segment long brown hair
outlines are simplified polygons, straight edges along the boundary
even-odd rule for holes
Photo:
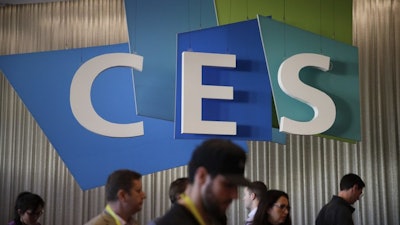
[[[255,214],[252,225],[271,225],[269,221],[268,220],[269,215],[268,213],[269,209],[271,209],[278,200],[279,198],[283,196],[289,200],[289,198],[288,194],[282,191],[278,190],[268,190],[259,203],[256,214]],[[286,219],[284,223],[280,224],[281,225],[291,225],[291,223],[290,212],[289,212]]]

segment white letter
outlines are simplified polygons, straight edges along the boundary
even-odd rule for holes
[[[73,78],[70,90],[70,103],[72,111],[75,117],[80,124],[87,129],[95,133],[106,136],[115,137],[131,137],[144,135],[143,121],[129,124],[122,124],[112,123],[101,118],[96,112],[91,101],[91,88],[94,80],[103,70],[113,67],[122,66],[131,67],[141,72],[143,64],[143,57],[137,55],[125,53],[111,53],[98,56],[91,59],[86,62],[78,69]]]
[[[202,98],[215,99],[222,99],[233,100],[233,87],[208,85],[202,85],[202,66],[204,65],[211,66],[236,68],[236,55],[192,52],[182,52],[182,88],[181,129],[182,133],[208,134],[229,135],[236,135],[236,122],[210,121],[202,121]]]
[[[319,134],[329,129],[334,123],[336,115],[336,110],[334,102],[326,93],[302,83],[299,77],[299,73],[301,69],[308,66],[312,66],[324,71],[329,70],[330,58],[322,55],[307,53],[295,55],[285,60],[281,65],[278,72],[278,81],[281,88],[286,94],[307,104],[312,107],[314,111],[314,115],[313,119],[307,122],[301,122],[292,120],[285,117],[281,117],[280,127],[280,131],[295,134],[308,135]]]

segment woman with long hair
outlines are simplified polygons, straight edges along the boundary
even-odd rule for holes
[[[290,210],[289,196],[285,192],[278,190],[268,190],[263,198],[260,200],[257,211],[254,218],[252,225],[291,225]]]
[[[30,192],[22,192],[17,197],[14,209],[14,220],[10,221],[8,225],[39,225],[41,224],[37,221],[43,213],[45,203],[43,199],[38,195]]]

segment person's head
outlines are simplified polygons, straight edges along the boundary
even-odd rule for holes
[[[124,213],[132,215],[141,210],[143,202],[146,196],[142,189],[141,174],[134,171],[128,170],[117,170],[110,174],[107,180],[105,189],[106,195],[106,199],[108,203],[113,203],[118,202],[124,212]]]
[[[289,198],[288,194],[282,191],[278,190],[268,190],[264,196],[259,203],[259,205],[253,221],[253,225],[291,225],[290,211],[290,207]]]
[[[206,212],[216,218],[220,218],[225,217],[226,210],[234,199],[238,199],[238,185],[248,185],[249,181],[244,178],[244,169],[246,161],[246,154],[241,147],[228,140],[216,139],[211,139],[205,141],[195,149],[188,165],[189,182],[191,183],[192,189],[198,192],[193,195],[199,196],[202,206]]]
[[[261,198],[265,195],[268,189],[265,183],[261,181],[254,181],[250,183],[250,185],[244,188],[244,193],[243,198],[244,204],[247,210],[251,210],[257,207]]]
[[[21,224],[32,225],[37,224],[39,217],[43,214],[44,210],[45,203],[43,199],[38,195],[30,192],[21,192],[17,197],[14,209],[15,210],[14,215],[14,220],[16,224]]]
[[[365,183],[363,181],[358,175],[351,173],[345,175],[341,178],[340,185],[340,191],[339,196],[343,198],[348,202],[351,204],[355,203],[359,199],[363,192],[363,188],[365,187]]]
[[[169,197],[172,204],[173,204],[179,199],[181,194],[184,193],[189,182],[189,180],[187,177],[183,177],[177,179],[172,182],[171,183],[169,189]]]

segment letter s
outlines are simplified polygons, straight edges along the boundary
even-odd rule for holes
[[[144,135],[143,121],[134,123],[122,124],[113,123],[105,120],[96,113],[91,101],[91,87],[96,77],[103,71],[112,67],[122,66],[131,67],[137,70],[141,71],[143,66],[143,57],[137,55],[125,53],[111,53],[98,56],[91,59],[86,62],[78,69],[73,78],[70,89],[70,103],[73,115],[82,126],[91,131],[101,135],[113,137],[131,137]]]
[[[307,122],[303,122],[295,121],[285,117],[281,117],[280,122],[280,131],[294,134],[307,135],[319,134],[329,129],[334,123],[336,116],[336,108],[334,102],[326,93],[302,83],[299,77],[299,73],[301,69],[308,66],[312,66],[324,71],[329,70],[330,58],[323,55],[308,53],[301,53],[293,56],[285,60],[281,65],[278,72],[278,82],[281,88],[285,93],[294,98],[311,106],[314,111],[314,115],[313,119]]]

